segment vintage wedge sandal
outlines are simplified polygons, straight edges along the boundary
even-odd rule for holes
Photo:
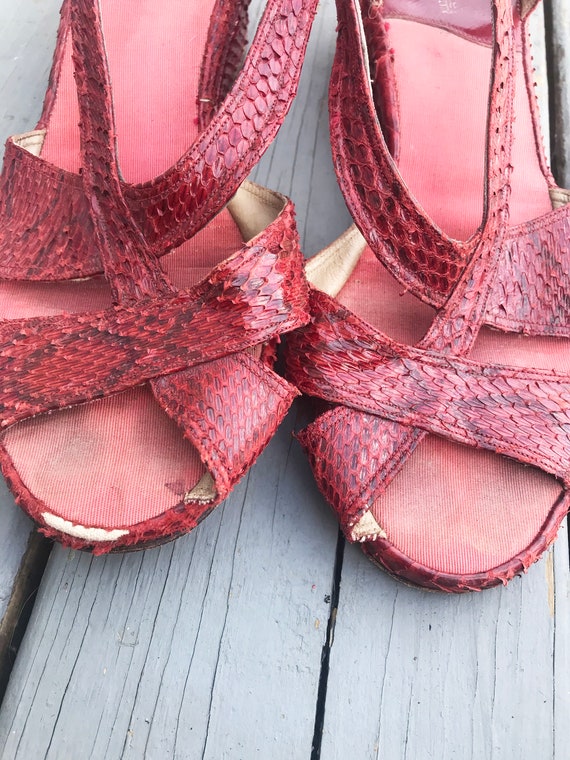
[[[268,442],[298,391],[271,371],[275,344],[281,334],[307,322],[307,296],[292,204],[279,195],[242,180],[276,133],[294,95],[316,2],[270,0],[241,71],[247,2],[140,2],[137,8],[108,0],[69,0],[64,3],[54,65],[40,129],[8,141],[0,193],[0,272],[1,466],[16,499],[46,534],[70,546],[99,552],[150,545],[190,530],[227,495]]]
[[[338,1],[338,42],[330,89],[331,141],[339,182],[357,226],[307,263],[313,320],[287,340],[287,376],[305,393],[329,403],[324,412],[300,434],[319,485],[336,512],[347,539],[361,543],[366,554],[386,570],[413,585],[458,592],[503,584],[533,563],[552,542],[569,505],[570,442],[569,193],[556,186],[543,157],[527,38],[527,22],[536,3],[504,0],[453,3],[453,14],[434,3],[387,0],[383,3]]]

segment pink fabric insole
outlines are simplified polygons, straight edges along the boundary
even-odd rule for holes
[[[383,495],[371,508],[376,520],[387,532],[389,541],[412,560],[442,572],[467,574],[485,571],[509,560],[532,542],[561,493],[561,485],[550,476],[490,452],[474,450],[431,435],[424,440]],[[401,114],[401,174],[419,203],[447,234],[465,239],[480,226],[483,205],[485,133],[491,49],[438,28],[407,20],[390,19],[390,36],[394,48]],[[434,311],[403,290],[378,262],[370,249],[366,249],[352,276],[339,295],[339,300],[366,320],[403,343],[415,344],[427,331]],[[513,186],[510,217],[513,224],[539,216],[552,208],[538,160],[522,66],[518,60]],[[570,371],[570,341],[505,334],[484,327],[470,356],[479,361]]]
[[[77,524],[99,527],[126,527],[160,514],[179,503],[183,495],[192,489],[206,471],[196,451],[156,402],[148,386],[142,386],[116,396],[22,422],[8,430],[1,439],[26,487],[54,513]],[[198,3],[181,0],[141,0],[135,5],[102,0],[102,16],[112,81],[119,156],[122,174],[128,182],[146,181],[171,166],[190,145],[197,134],[196,97],[200,67],[214,0]],[[59,283],[30,283],[0,282],[0,318],[5,318],[97,310],[111,304],[111,294],[103,276],[88,280]],[[243,238],[228,211],[224,210],[199,234],[160,261],[176,286],[187,287],[197,282],[216,264],[241,247]],[[76,171],[80,164],[77,102],[68,42],[60,84],[41,156],[64,169]]]

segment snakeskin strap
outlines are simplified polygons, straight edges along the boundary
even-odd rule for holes
[[[138,227],[156,255],[163,255],[194,235],[227,203],[274,137],[295,95],[307,43],[318,0],[269,0],[243,67],[231,90],[206,128],[176,164],[153,181],[139,185],[122,185],[125,201]],[[89,207],[73,174],[59,170],[27,152],[13,140],[8,142],[0,191],[0,276],[9,279],[65,279],[89,276],[101,272],[103,268],[97,248],[92,245],[93,230],[88,221]],[[92,40],[85,38],[82,43],[88,55]],[[78,6],[75,0],[69,0],[71,8]],[[31,205],[29,192],[37,204]]]
[[[248,11],[250,0],[235,2],[231,0],[217,0],[211,17],[201,70],[198,92],[199,126],[204,129],[213,117],[231,88],[238,75],[243,62],[243,56],[247,41]]]

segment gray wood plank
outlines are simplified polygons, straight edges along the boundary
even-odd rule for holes
[[[322,651],[326,633],[337,538],[336,522],[318,493],[303,454],[292,438],[293,413],[242,485],[192,534],[162,548],[120,557],[94,558],[56,548],[52,554],[0,713],[0,746],[4,746],[3,758],[192,758],[310,757]],[[334,37],[334,8],[329,4],[316,24],[297,101],[275,144],[254,176],[260,183],[301,196],[298,210],[301,232],[311,253],[349,224],[326,153],[326,90]],[[255,0],[252,16],[263,4]],[[41,35],[39,26],[27,34]]]
[[[546,26],[549,38],[548,51],[548,71],[551,95],[551,103],[550,114],[552,123],[551,128],[551,141],[553,170],[559,184],[564,187],[570,187],[570,99],[568,91],[568,84],[570,80],[570,8],[565,0],[551,0],[545,4],[545,16]]]
[[[286,425],[243,484],[191,535],[158,549],[129,555],[100,558],[54,549],[0,714],[0,746],[4,746],[3,758],[150,758],[291,757],[291,746],[302,757],[310,756],[321,651],[326,628],[336,527],[310,484],[308,468]]]
[[[553,681],[554,666],[563,689],[566,672],[557,657],[567,658],[562,634],[556,635],[553,601],[554,580],[552,555],[533,567],[523,579],[515,579],[507,589],[493,589],[480,594],[452,597],[409,588],[382,574],[352,545],[346,552],[328,688],[322,758],[346,758],[348,750],[357,758],[462,760],[497,757],[536,758],[567,757],[567,693],[559,693]],[[560,754],[553,755],[554,725],[559,735]],[[567,621],[556,608],[557,626],[567,630]],[[559,569],[559,583],[567,583],[568,567]],[[567,545],[563,536],[557,549],[563,557]],[[561,590],[559,606],[568,601]]]
[[[570,581],[568,570],[569,550],[568,524],[565,520],[552,554],[553,558],[553,597],[551,597],[551,611],[553,604],[554,616],[554,648],[555,652],[554,667],[554,758],[567,758],[570,743],[570,731],[568,725],[568,717],[570,713]]]
[[[0,147],[1,157],[5,139],[11,134],[33,128],[39,117],[56,33],[58,0],[47,0],[41,4],[0,2]],[[16,505],[4,482],[0,479],[0,610],[0,694],[4,687],[3,680],[11,664],[14,630],[22,615],[26,613],[27,601],[36,584],[34,566],[44,561],[45,545],[35,534],[32,524]]]
[[[558,183],[565,187],[570,187],[570,9],[566,0],[551,0],[545,9],[549,37],[547,51],[551,98],[553,163],[553,167]],[[570,624],[570,579],[567,571],[569,554],[568,527],[566,523],[554,551],[554,598],[555,622],[554,635],[556,647],[556,656],[554,672],[555,684],[555,729],[554,741],[555,757],[564,758],[568,753],[569,740],[567,722],[570,711]]]

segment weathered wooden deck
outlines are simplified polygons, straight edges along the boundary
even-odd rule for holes
[[[508,587],[455,598],[411,589],[382,574],[355,548],[340,540],[335,520],[316,489],[302,451],[290,434],[303,408],[296,407],[263,456],[230,498],[191,535],[147,552],[99,558],[54,547],[45,566],[46,545],[37,538],[4,487],[0,487],[0,682],[9,678],[0,710],[0,750],[3,760],[149,758],[280,759],[485,760],[566,760],[570,755],[570,579],[567,535],[564,527],[553,551]],[[305,252],[312,254],[342,231],[350,221],[337,188],[328,150],[326,88],[334,44],[335,14],[333,0],[323,0],[310,46],[298,99],[278,138],[254,175],[256,180],[295,198]],[[0,1],[0,137],[32,128],[39,114],[54,41],[59,0]],[[570,45],[570,18],[565,0],[550,0],[546,22],[553,98],[550,112],[556,140],[554,155],[560,181],[570,187],[570,92],[564,90]],[[542,64],[538,76],[543,95],[546,79]]]

